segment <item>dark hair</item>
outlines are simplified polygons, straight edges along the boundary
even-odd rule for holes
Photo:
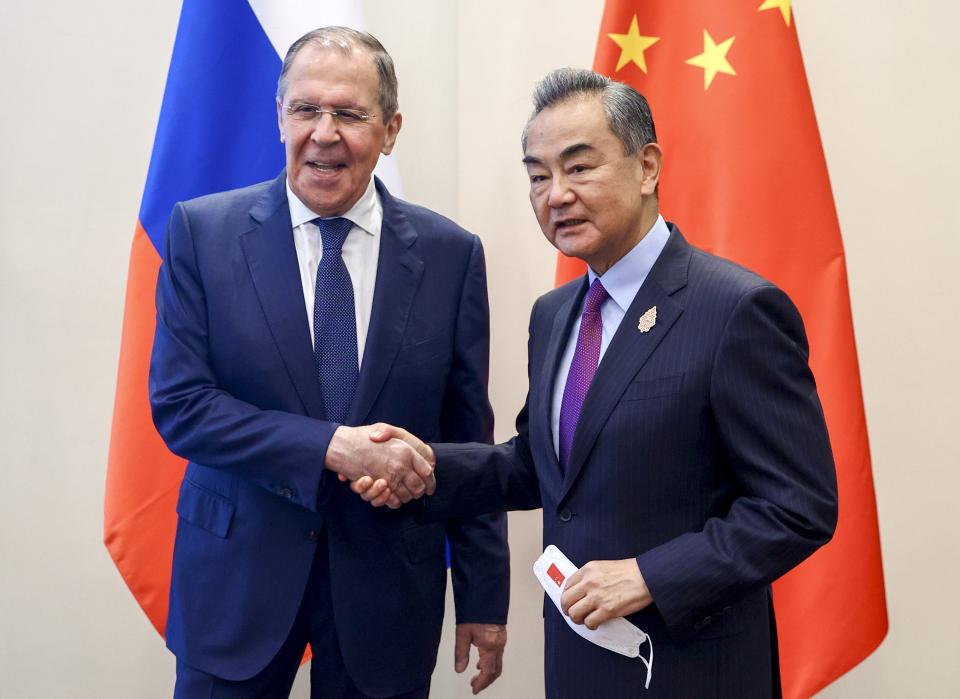
[[[286,77],[296,56],[303,47],[309,44],[338,50],[345,54],[358,47],[367,50],[371,55],[376,66],[379,80],[378,101],[385,122],[394,116],[398,110],[398,84],[393,61],[381,43],[369,33],[342,26],[331,26],[316,29],[302,36],[291,45],[283,61],[282,68],[279,76],[276,95],[277,99],[282,100],[286,89]]]
[[[595,95],[599,97],[604,110],[609,128],[621,142],[627,155],[636,154],[646,144],[656,142],[656,131],[650,107],[644,96],[630,86],[590,70],[569,68],[562,68],[551,72],[538,82],[533,91],[534,109],[523,130],[522,143],[525,150],[529,127],[534,118],[547,108],[576,97]]]

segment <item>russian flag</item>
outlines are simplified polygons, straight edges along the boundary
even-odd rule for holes
[[[275,178],[284,165],[284,152],[279,140],[274,96],[283,56],[291,43],[308,31],[322,26],[342,25],[360,29],[364,26],[361,3],[341,0],[319,3],[306,0],[230,2],[184,0],[131,252],[116,395],[109,452],[104,512],[104,541],[122,577],[158,632],[165,633],[174,538],[176,527],[176,498],[186,463],[169,452],[153,426],[148,399],[148,371],[155,327],[155,289],[167,221],[175,202]],[[382,158],[376,172],[394,194],[400,191],[395,162]]]

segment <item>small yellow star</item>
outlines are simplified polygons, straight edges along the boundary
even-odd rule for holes
[[[643,36],[639,34],[637,16],[634,14],[627,34],[608,34],[609,38],[613,40],[622,50],[614,72],[619,70],[632,61],[645,73],[647,72],[644,51],[658,41],[660,37]]]
[[[758,9],[758,11],[763,11],[773,9],[779,9],[787,26],[790,26],[791,20],[791,12],[792,0],[764,0],[763,4]]]
[[[708,31],[704,30],[704,52],[687,60],[687,64],[693,65],[704,69],[704,89],[707,90],[718,72],[730,75],[736,75],[735,71],[727,59],[726,55],[736,37],[731,37],[719,44],[715,43]]]

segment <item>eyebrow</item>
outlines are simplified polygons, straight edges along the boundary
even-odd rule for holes
[[[587,151],[594,151],[595,149],[592,145],[585,143],[579,143],[566,147],[559,154],[560,161]],[[542,164],[542,162],[537,158],[531,155],[525,155],[522,161],[525,164]]]

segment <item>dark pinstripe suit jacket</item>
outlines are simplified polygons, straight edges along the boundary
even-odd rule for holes
[[[808,366],[808,350],[802,320],[788,297],[769,282],[730,262],[691,247],[671,223],[671,236],[605,353],[585,401],[566,473],[561,472],[553,447],[550,417],[551,396],[562,347],[578,319],[586,282],[578,279],[539,298],[532,311],[528,352],[530,386],[527,403],[517,419],[518,436],[504,445],[436,445],[438,490],[425,506],[426,517],[543,507],[544,544],[555,544],[575,563],[636,557],[655,603],[629,619],[654,638],[654,672],[649,690],[643,690],[643,664],[589,644],[571,631],[550,603],[545,609],[547,695],[551,697],[766,697],[778,694],[776,640],[769,585],[829,539],[835,527],[837,502],[834,464],[815,383]],[[656,305],[658,321],[648,333],[638,332],[638,317]]]

